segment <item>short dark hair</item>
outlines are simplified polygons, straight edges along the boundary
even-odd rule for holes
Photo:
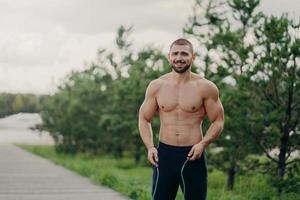
[[[192,53],[194,52],[192,43],[186,39],[182,38],[180,38],[176,40],[170,45],[170,49],[171,49],[173,45],[188,45],[189,46]]]

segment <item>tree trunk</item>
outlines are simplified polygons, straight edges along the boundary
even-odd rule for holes
[[[140,163],[141,157],[141,149],[138,147],[137,146],[135,153],[135,157],[134,155],[135,159],[135,163],[138,164]]]
[[[285,173],[286,165],[286,155],[287,151],[288,139],[289,135],[288,130],[285,130],[283,137],[281,139],[280,150],[278,158],[278,167],[277,176],[279,180],[279,181],[283,181]],[[279,194],[282,193],[282,188],[280,187],[278,187],[277,190]]]
[[[123,156],[123,149],[121,145],[119,145],[116,147],[116,151],[114,152],[116,157],[118,158],[122,158]]]
[[[232,160],[229,162],[231,163],[229,169],[228,168],[227,179],[227,190],[228,190],[232,191],[234,187],[234,183],[236,171],[236,165],[234,161]],[[231,157],[230,159],[232,159]]]

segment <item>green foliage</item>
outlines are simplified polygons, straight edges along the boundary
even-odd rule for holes
[[[299,177],[299,156],[290,156],[300,150],[299,126],[300,80],[299,58],[300,54],[300,39],[291,33],[297,29],[293,21],[289,20],[287,16],[275,17],[269,17],[258,11],[259,0],[234,0],[224,1],[210,0],[206,1],[196,0],[193,14],[184,28],[186,34],[191,35],[199,41],[200,46],[195,49],[204,50],[196,54],[203,63],[194,66],[196,71],[215,83],[219,87],[221,99],[225,110],[225,128],[220,138],[213,143],[208,151],[209,162],[227,174],[227,188],[232,190],[235,182],[240,175],[252,174],[252,170],[263,171],[269,175],[278,177],[279,183],[276,187],[284,186],[289,191],[299,191],[295,187],[298,178],[289,179],[285,177]],[[150,46],[136,51],[131,50],[133,43],[129,39],[132,28],[121,27],[117,30],[116,45],[117,51],[112,53],[102,49],[98,51],[98,61],[91,63],[83,72],[73,72],[67,76],[65,83],[60,86],[58,92],[45,101],[42,114],[43,122],[42,128],[49,131],[55,140],[57,151],[73,153],[84,152],[95,154],[104,154],[108,152],[121,159],[128,153],[135,158],[136,163],[144,159],[144,151],[137,127],[138,110],[143,100],[146,87],[150,81],[169,71],[168,62],[166,58],[159,49]],[[275,199],[267,196],[267,192],[262,192],[247,199]],[[144,193],[143,187],[128,193],[132,198],[136,198]],[[131,165],[126,162],[119,165],[119,170],[123,169],[132,170]],[[119,185],[119,182],[114,183],[114,179],[109,174],[105,179],[107,183]],[[154,133],[158,131],[159,120],[155,118],[153,122]],[[224,199],[240,199],[240,194],[234,196],[224,197]],[[267,157],[268,161],[259,159],[263,152]],[[19,100],[14,103],[15,109],[22,104]],[[278,150],[279,154],[270,155],[272,150]],[[209,124],[206,118],[204,124],[205,130]],[[82,171],[83,175],[89,171]]]
[[[242,174],[247,172],[254,166],[246,160],[248,155],[262,153],[253,143],[253,138],[251,138],[247,118],[248,109],[252,106],[244,90],[241,89],[240,82],[240,73],[245,65],[251,64],[248,57],[253,48],[251,45],[246,45],[243,41],[246,36],[247,31],[256,25],[253,22],[258,19],[260,14],[255,11],[259,1],[230,1],[226,2],[218,1],[196,1],[194,8],[196,11],[183,31],[197,38],[202,48],[206,48],[207,52],[202,54],[201,58],[205,61],[204,66],[198,66],[199,71],[203,71],[206,78],[216,83],[220,91],[220,96],[225,112],[225,127],[222,134],[210,147],[208,153],[209,161],[217,168],[222,170],[228,174],[228,189],[233,189],[235,177],[236,173]],[[210,53],[218,53],[220,61],[216,61],[214,57]],[[216,16],[217,20],[212,20],[212,16]],[[193,32],[187,32],[185,30],[193,30]],[[204,10],[205,15],[201,15]],[[223,23],[215,23],[218,21]],[[210,70],[213,68],[217,70]]]
[[[136,180],[134,180],[130,182],[128,188],[128,193],[130,198],[135,200],[144,199],[149,199],[149,191],[145,185],[144,185],[140,182]]]
[[[198,66],[208,79],[212,80],[218,85],[225,111],[225,128],[220,138],[212,146],[210,154],[211,161],[217,167],[228,173],[228,188],[232,189],[235,172],[244,173],[255,167],[250,161],[253,154],[265,153],[270,161],[266,164],[257,160],[253,163],[264,167],[271,176],[276,176],[280,182],[286,182],[283,187],[294,186],[296,182],[290,181],[284,177],[290,174],[299,175],[298,167],[293,164],[299,162],[299,155],[292,158],[290,155],[300,150],[300,133],[299,108],[300,98],[299,93],[300,87],[299,48],[299,35],[297,31],[298,26],[285,15],[280,17],[266,16],[262,13],[257,11],[259,0],[230,0],[225,2],[208,0],[209,1],[196,1],[194,8],[195,12],[190,18],[184,29],[186,34],[190,34],[198,39],[201,47],[208,51],[200,56],[205,61],[203,66]],[[215,62],[212,52],[219,54],[219,60]],[[275,155],[270,154],[271,150],[279,150],[279,154]],[[209,70],[213,68],[217,70]]]
[[[260,2],[260,0],[229,0],[229,6],[232,8],[235,15],[233,16],[241,22],[243,26],[245,26],[249,24],[249,22],[256,22],[255,17],[253,17],[253,14]]]
[[[120,26],[116,40],[117,52],[113,53],[100,50],[97,63],[93,63],[85,70],[81,72],[71,72],[63,85],[59,87],[59,91],[48,99],[44,105],[42,114],[43,122],[43,129],[48,130],[55,140],[57,146],[57,150],[71,153],[82,152],[102,153],[109,152],[118,157],[122,157],[125,151],[132,152],[137,163],[141,158],[143,147],[137,127],[137,120],[138,110],[144,98],[144,93],[146,88],[150,81],[156,78],[167,70],[167,60],[160,50],[153,47],[147,47],[134,53],[130,48],[132,44],[127,40],[132,28],[127,29],[122,26]],[[158,130],[158,121],[156,120],[153,125],[154,129]]]
[[[104,186],[105,185],[109,187],[112,187],[117,184],[118,180],[117,179],[113,174],[107,173],[108,174],[104,174],[101,178],[101,182]]]
[[[285,16],[275,17],[265,18],[263,25],[256,30],[256,35],[258,43],[257,46],[262,50],[257,56],[255,65],[245,73],[245,77],[249,91],[249,98],[261,103],[259,104],[254,104],[249,122],[253,125],[259,121],[263,126],[253,128],[253,135],[259,145],[265,152],[270,160],[276,164],[276,170],[273,171],[277,178],[279,183],[277,186],[279,193],[293,185],[293,181],[285,178],[291,174],[300,176],[296,166],[292,164],[300,161],[299,156],[290,156],[300,149],[300,137],[299,130],[300,126],[299,115],[299,107],[294,106],[300,104],[300,82],[299,78],[300,70],[297,61],[299,54],[294,50],[296,46],[300,47],[298,43],[299,38],[291,33],[293,29],[291,21]],[[270,149],[279,149],[277,156],[269,153]],[[286,187],[281,187],[283,185]]]
[[[275,176],[276,177],[269,177],[269,179],[268,180],[271,185],[277,188],[282,188],[282,191],[286,193],[293,193],[300,194],[300,176],[288,176],[284,179],[279,178]]]

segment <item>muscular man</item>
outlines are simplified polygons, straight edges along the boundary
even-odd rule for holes
[[[172,71],[154,80],[149,84],[145,95],[145,99],[139,110],[139,128],[141,137],[148,150],[148,159],[153,165],[152,199],[159,200],[174,200],[176,196],[179,185],[180,185],[186,200],[205,200],[207,191],[207,175],[206,160],[204,150],[222,131],[224,123],[224,113],[222,105],[219,98],[219,93],[217,87],[210,81],[196,74],[191,72],[191,66],[195,58],[195,54],[191,43],[185,39],[178,39],[171,44],[168,56],[169,61],[172,67]],[[151,120],[157,111],[160,117],[159,144],[157,150],[155,146],[154,147],[151,124]],[[205,115],[211,121],[211,125],[203,138],[201,125]]]

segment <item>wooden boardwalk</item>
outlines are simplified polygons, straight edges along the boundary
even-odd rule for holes
[[[4,138],[8,138],[3,131],[0,131],[0,200],[126,200],[127,198],[110,189],[109,188],[94,184],[86,178],[76,174],[43,158],[32,154],[12,144],[11,137],[8,143]],[[0,129],[3,124],[0,123]],[[9,127],[5,127],[5,129],[9,129]],[[22,131],[20,128],[18,131]]]

